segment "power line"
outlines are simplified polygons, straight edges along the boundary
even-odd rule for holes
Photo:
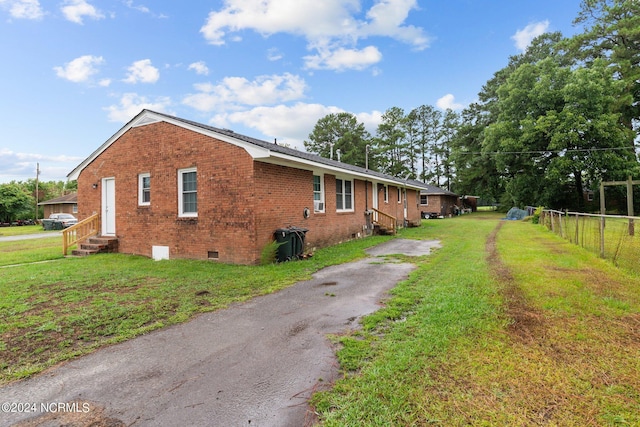
[[[480,155],[486,155],[509,154],[555,154],[577,152],[609,151],[626,150],[630,149],[635,150],[635,147],[609,147],[607,148],[597,148],[575,149],[549,150],[520,151],[496,151],[474,152],[461,152],[461,154]]]

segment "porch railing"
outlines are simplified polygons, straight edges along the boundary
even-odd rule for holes
[[[63,253],[66,257],[69,248],[78,243],[83,241],[88,238],[96,235],[99,233],[100,225],[100,215],[96,213],[72,226],[63,230],[62,232],[63,236]]]
[[[396,229],[396,218],[372,207],[373,216],[372,214],[373,223],[381,226],[382,227],[392,231],[395,235]]]

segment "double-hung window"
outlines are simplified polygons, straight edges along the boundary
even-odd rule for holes
[[[150,174],[148,173],[138,174],[138,205],[142,206],[146,206],[150,205]]]
[[[188,169],[182,169],[178,171],[178,197],[179,217],[197,217],[197,172],[196,168],[190,168]]]
[[[352,181],[340,179],[336,179],[336,211],[353,211],[353,194]]]
[[[324,194],[323,175],[313,175],[313,185],[314,207],[314,212],[325,212],[324,201]]]

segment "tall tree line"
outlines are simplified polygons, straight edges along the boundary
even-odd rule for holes
[[[460,117],[456,112],[449,110],[442,112],[429,105],[423,105],[407,113],[400,107],[391,107],[385,111],[374,135],[366,131],[364,125],[351,113],[336,113],[327,115],[318,121],[304,144],[307,151],[337,160],[338,149],[341,161],[385,173],[404,179],[415,179],[436,185],[443,185],[450,189],[453,182],[455,169],[451,153]]]

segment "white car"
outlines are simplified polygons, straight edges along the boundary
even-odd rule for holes
[[[63,228],[66,228],[71,226],[77,224],[78,221],[77,218],[70,214],[66,213],[57,213],[55,214],[51,214],[48,218],[52,220],[61,222],[63,226]]]

